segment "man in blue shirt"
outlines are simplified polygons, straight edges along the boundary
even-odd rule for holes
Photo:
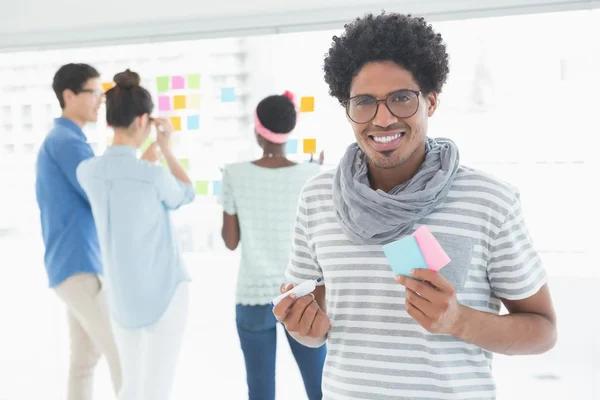
[[[68,400],[91,400],[93,395],[93,376],[95,367],[102,353],[106,356],[110,369],[115,392],[119,392],[121,385],[121,372],[117,350],[112,333],[106,302],[99,277],[102,273],[101,257],[96,229],[87,196],[78,183],[76,176],[76,169],[80,162],[94,156],[93,152],[82,129],[87,122],[96,122],[104,94],[101,85],[98,72],[91,66],[84,64],[68,64],[61,67],[54,77],[53,88],[62,109],[62,116],[58,118],[43,143],[38,154],[36,169],[36,197],[40,210],[43,240],[45,245],[45,255],[44,259],[50,286],[67,305],[71,351],[68,396]]]

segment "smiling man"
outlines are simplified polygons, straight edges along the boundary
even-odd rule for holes
[[[312,295],[297,299],[290,295],[273,308],[277,318],[298,341],[311,347],[329,343],[323,381],[324,399],[388,400],[393,399],[494,399],[496,395],[492,371],[492,354],[539,354],[552,348],[556,340],[555,316],[543,266],[533,246],[522,215],[518,191],[510,185],[481,172],[459,165],[459,151],[451,140],[429,138],[428,121],[434,114],[449,70],[447,50],[441,38],[424,19],[398,14],[361,17],[347,26],[341,37],[335,37],[325,61],[325,78],[332,94],[344,107],[357,142],[349,147],[336,171],[321,174],[306,185],[300,197],[294,244],[287,276],[290,283],[299,284],[305,280],[321,278],[323,283]],[[414,270],[412,277],[394,276],[381,246],[411,234],[422,225],[427,225],[453,261],[440,271]],[[510,311],[505,315],[498,315],[502,304]],[[292,285],[282,286],[283,293]]]

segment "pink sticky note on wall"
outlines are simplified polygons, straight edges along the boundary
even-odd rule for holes
[[[170,111],[171,107],[170,101],[170,97],[168,96],[159,96],[158,101],[158,105],[159,111]]]
[[[184,89],[185,85],[185,81],[184,77],[180,76],[173,76],[172,79],[172,89]]]
[[[414,238],[415,237],[423,255],[428,268],[437,271],[446,265],[451,261],[449,257],[435,238],[431,232],[426,226],[422,226],[413,233]]]

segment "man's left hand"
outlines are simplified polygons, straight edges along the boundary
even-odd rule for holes
[[[453,285],[442,275],[435,271],[427,269],[416,269],[411,272],[411,277],[421,279],[420,281],[403,275],[397,275],[395,278],[396,281],[406,287],[406,294],[405,298],[406,310],[420,325],[428,331],[435,334],[448,334],[456,336],[459,328],[462,306],[458,303]]]

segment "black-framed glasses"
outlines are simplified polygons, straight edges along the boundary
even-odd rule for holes
[[[78,91],[77,90],[77,94],[84,93],[90,93],[96,96],[96,97],[100,97],[104,95],[105,94],[104,91],[96,89],[82,89]]]
[[[346,112],[348,117],[354,122],[360,124],[370,123],[376,116],[378,111],[380,102],[384,103],[391,114],[398,118],[404,119],[412,117],[418,111],[419,105],[419,98],[421,91],[406,89],[402,89],[391,93],[384,99],[377,99],[373,96],[369,95],[358,95],[348,99],[345,103]]]

